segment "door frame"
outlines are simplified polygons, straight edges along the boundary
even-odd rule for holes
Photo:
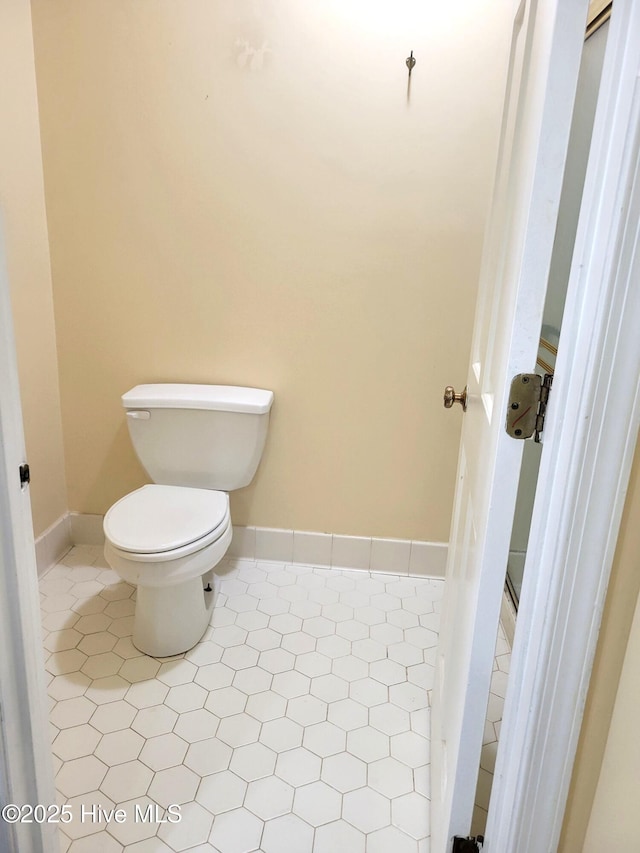
[[[608,583],[640,420],[640,294],[637,284],[640,266],[640,6],[632,0],[616,0],[612,15],[554,379],[528,549],[484,849],[490,853],[515,849],[528,853],[547,853],[558,845]]]
[[[0,804],[51,806],[57,803],[54,783],[40,616],[40,602],[30,501],[28,485],[21,486],[19,467],[26,459],[8,276],[2,222],[0,217]],[[0,819],[0,847],[9,853],[51,853],[58,850],[56,823],[9,823]]]

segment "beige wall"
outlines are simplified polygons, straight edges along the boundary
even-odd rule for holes
[[[3,129],[0,135],[0,204],[4,226],[7,265],[11,289],[27,452],[32,472],[31,498],[35,534],[39,534],[66,512],[67,507],[49,254],[46,222],[30,9],[28,0],[3,0],[0,6],[0,111]]]
[[[232,498],[236,523],[367,535],[447,540],[461,419],[458,411],[446,413],[440,401],[444,384],[464,385],[484,216],[491,179],[505,65],[507,9],[488,18],[479,0],[460,2],[454,15],[445,5],[406,0],[396,3],[190,0],[32,0],[51,247],[70,509],[98,514],[145,478],[130,449],[118,396],[136,383],[162,380],[243,384],[273,389],[276,395],[268,447],[254,484]],[[412,49],[417,59],[409,101],[405,60]]]
[[[618,842],[624,839],[621,849],[635,849],[630,842],[637,843],[637,807],[628,800],[629,795],[636,801],[638,789],[638,739],[630,736],[635,730],[640,689],[640,620],[637,603],[640,590],[638,559],[640,552],[640,442],[636,451],[607,594],[598,643],[567,805],[559,853],[576,853],[618,849]],[[628,758],[636,760],[635,768],[624,756],[626,752]],[[590,835],[585,843],[588,825]]]

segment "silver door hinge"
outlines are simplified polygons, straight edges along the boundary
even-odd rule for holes
[[[544,378],[537,374],[518,374],[512,379],[506,421],[506,432],[515,439],[526,439],[532,436],[536,442],[540,442],[540,438],[544,425],[545,414],[553,379],[553,374],[545,374]]]

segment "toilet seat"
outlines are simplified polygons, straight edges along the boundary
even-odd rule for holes
[[[205,547],[222,536],[230,525],[229,502],[227,493],[213,490],[152,484],[144,486],[120,499],[107,513],[104,520],[105,536],[112,548],[131,560],[145,562],[164,562],[186,556]]]

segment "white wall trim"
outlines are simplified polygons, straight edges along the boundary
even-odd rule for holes
[[[36,562],[38,575],[39,577],[63,557],[73,545],[69,513],[65,513],[44,531],[35,541]]]
[[[234,525],[233,540],[227,555],[241,559],[272,561],[339,569],[358,570],[437,578],[444,578],[448,543],[340,535],[316,532]],[[103,516],[78,513],[69,513],[72,544],[103,545]]]

